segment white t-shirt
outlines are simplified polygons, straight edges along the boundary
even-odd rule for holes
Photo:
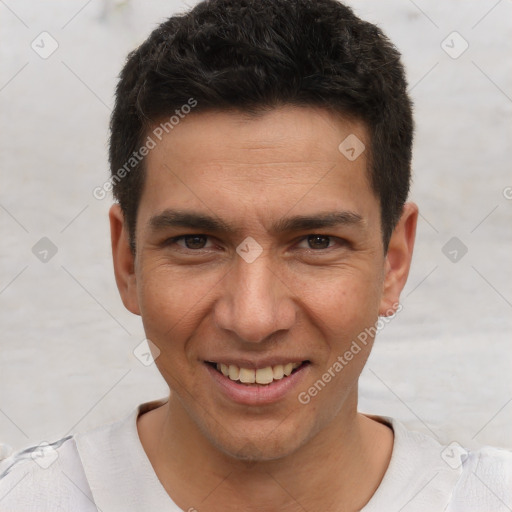
[[[168,399],[162,399],[140,405],[127,417],[115,423],[99,427],[89,432],[69,436],[47,446],[32,447],[11,455],[0,462],[0,512],[182,512],[166,492],[157,477],[139,439],[136,423],[138,415],[162,405]],[[512,510],[512,452],[487,447],[469,453],[457,445],[445,447],[426,435],[407,430],[399,421],[380,416],[379,420],[391,426],[394,432],[394,444],[390,464],[377,491],[361,512],[504,512]]]

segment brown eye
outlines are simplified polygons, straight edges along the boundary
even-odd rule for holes
[[[187,235],[183,235],[168,239],[164,243],[163,241],[163,246],[172,248],[174,246],[178,246],[183,249],[196,250],[206,249],[210,249],[213,247],[212,243],[209,239],[209,236],[201,234],[191,234]]]
[[[200,249],[204,248],[207,242],[207,238],[209,238],[205,235],[187,235],[189,236],[184,236],[183,239],[185,243],[186,248],[191,249]]]
[[[308,244],[311,249],[326,249],[330,246],[331,239],[329,236],[319,235],[311,235],[307,237],[307,240]]]

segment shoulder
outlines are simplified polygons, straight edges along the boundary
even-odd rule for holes
[[[512,503],[512,451],[485,446],[477,450],[466,452],[462,459],[461,474],[453,493],[449,512],[473,512],[509,510]]]
[[[21,450],[0,461],[0,509],[4,512],[39,512],[44,511],[61,512],[91,512],[96,510],[77,450],[74,436],[68,436],[52,443],[44,443]]]
[[[167,503],[168,496],[156,476],[140,442],[136,423],[138,415],[161,405],[169,399],[165,398],[137,405],[130,414],[116,421],[98,426],[90,430],[65,437],[50,444],[45,443],[22,450],[0,461],[0,512],[82,512],[142,510],[165,510],[163,506],[148,508],[144,505],[156,502]]]
[[[483,447],[470,451],[455,441],[447,445],[432,436],[408,428],[398,421],[390,417],[372,417],[391,426],[394,432],[394,446],[388,468],[380,485],[372,499],[364,509],[365,512],[378,512],[389,509],[391,504],[398,510],[410,512],[431,512],[435,511],[454,512],[504,512],[512,510],[512,452],[490,447]]]

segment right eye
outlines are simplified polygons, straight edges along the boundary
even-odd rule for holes
[[[207,246],[208,240],[208,236],[201,234],[190,234],[188,235],[182,235],[177,237],[171,238],[165,242],[165,245],[168,246],[176,244],[185,249],[191,250],[191,251],[211,248],[212,246]]]

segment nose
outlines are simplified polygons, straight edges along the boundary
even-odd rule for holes
[[[249,264],[240,257],[224,280],[222,294],[215,307],[215,320],[218,327],[231,332],[242,342],[253,344],[259,344],[277,332],[291,329],[296,319],[296,305],[293,299],[294,295],[286,282],[269,259],[262,256]]]

